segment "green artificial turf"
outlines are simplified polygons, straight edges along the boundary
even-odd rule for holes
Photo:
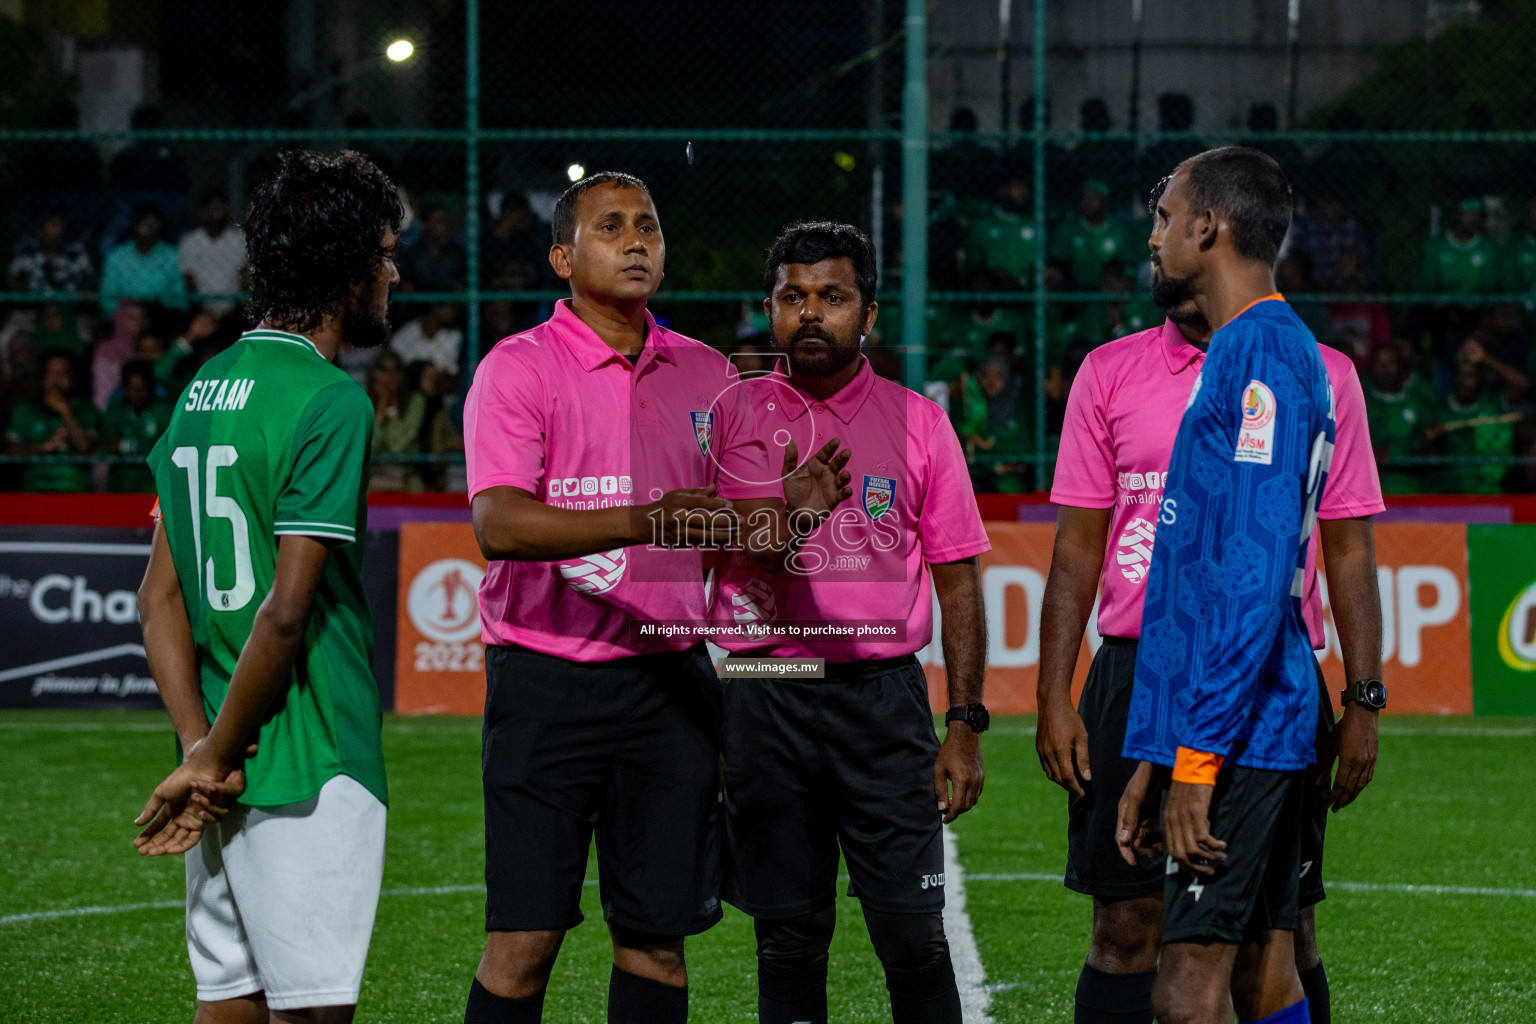
[[[1320,942],[1330,979],[1336,1020],[1354,1022],[1479,1022],[1536,1020],[1536,855],[1536,723],[1528,719],[1437,719],[1385,718],[1378,777],[1363,799],[1331,821],[1325,877],[1334,886],[1318,911]],[[170,731],[159,714],[0,712],[0,1004],[0,1022],[190,1022],[195,999],[182,936],[180,859],[143,859],[131,850],[132,818],[172,762]],[[385,880],[358,1020],[403,1022],[462,1020],[464,994],[483,945],[477,720],[390,718],[385,733],[392,799]],[[975,934],[997,1022],[1066,1022],[1087,936],[1089,901],[1040,876],[1059,876],[1064,860],[1065,796],[1042,778],[1033,749],[1032,718],[1001,719],[986,738],[987,786],[981,805],[955,825]],[[730,910],[721,926],[689,942],[693,1021],[755,1020],[751,922]],[[568,936],[551,986],[545,1020],[603,1022],[609,957],[594,885],[583,895],[588,921]],[[854,901],[842,899],[831,970],[831,1013],[837,1021],[889,1020],[883,984]],[[89,907],[107,912],[17,919]],[[1360,886],[1431,886],[1415,892]],[[1483,894],[1442,891],[1446,888],[1505,890]]]

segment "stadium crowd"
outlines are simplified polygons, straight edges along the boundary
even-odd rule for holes
[[[1292,303],[1321,343],[1342,350],[1354,361],[1364,386],[1383,487],[1389,493],[1495,493],[1536,491],[1536,473],[1530,465],[1404,465],[1403,457],[1536,455],[1536,411],[1529,381],[1536,365],[1528,333],[1536,303],[1536,195],[1523,193],[1517,176],[1461,161],[1444,169],[1440,180],[1453,190],[1434,211],[1426,210],[1422,261],[1413,279],[1385,279],[1381,230],[1370,212],[1389,201],[1396,171],[1381,151],[1367,144],[1336,144],[1309,158],[1277,132],[1278,114],[1271,104],[1257,104],[1248,111],[1245,143],[1267,151],[1285,167],[1297,188],[1297,215],[1276,270],[1282,292],[1316,298]],[[1070,149],[1052,144],[1046,152],[1048,241],[1044,278],[1048,292],[1068,297],[1047,304],[1044,335],[1046,452],[1055,453],[1070,383],[1090,348],[1161,323],[1163,314],[1151,304],[1145,251],[1146,197],[1167,168],[1207,146],[1192,135],[1138,149],[1130,139],[1085,138]],[[1032,302],[987,298],[932,304],[927,313],[929,394],[945,401],[972,459],[978,489],[1014,492],[1041,488],[1027,463],[1006,458],[1034,452],[1035,316]],[[949,145],[933,157],[936,205],[930,214],[930,277],[933,290],[976,293],[1018,292],[1035,286],[1038,236],[1031,141],[1005,151],[977,140],[975,115],[964,107],[953,114]],[[1180,93],[1159,97],[1160,131],[1189,133],[1194,122],[1192,102]],[[1105,101],[1091,98],[1081,106],[1081,131],[1102,134],[1114,128]],[[1416,303],[1371,301],[1382,292],[1433,293],[1441,301]],[[1337,128],[1358,127],[1347,109],[1335,118]],[[1124,297],[1073,301],[1072,292]],[[894,344],[899,336],[886,320],[883,341]],[[1519,295],[1532,298],[1504,303],[1486,297]],[[883,361],[887,373],[898,371],[898,360]]]
[[[1536,465],[1406,465],[1404,457],[1536,455],[1536,409],[1529,381],[1536,368],[1528,333],[1536,303],[1536,198],[1486,161],[1462,161],[1440,175],[1449,193],[1425,217],[1422,263],[1416,281],[1385,279],[1381,228],[1371,214],[1394,187],[1392,163],[1368,144],[1339,144],[1309,157],[1278,133],[1275,107],[1258,103],[1247,114],[1248,141],[1280,160],[1298,186],[1297,217],[1276,272],[1284,293],[1318,297],[1293,303],[1319,340],[1351,355],[1363,381],[1384,489],[1390,493],[1536,493]],[[243,328],[244,239],[224,190],[193,194],[188,161],[171,144],[140,139],[104,165],[89,144],[70,143],[42,149],[22,175],[22,235],[9,262],[9,288],[49,300],[9,305],[0,322],[0,405],[8,453],[143,456],[164,431],[171,403],[203,363],[234,342]],[[966,446],[978,490],[1020,492],[1049,486],[1024,458],[1035,450],[1035,316],[1025,292],[1036,284],[1037,232],[1032,144],[1001,150],[977,136],[975,114],[961,107],[953,115],[948,145],[933,156],[934,207],[930,212],[930,283],[933,290],[999,296],[930,304],[926,392],[944,404]],[[1071,381],[1091,347],[1162,322],[1148,298],[1144,199],[1163,171],[1205,145],[1189,134],[1142,148],[1127,139],[1090,138],[1047,149],[1047,291],[1065,297],[1047,304],[1044,339],[1045,451],[1054,453]],[[365,385],[376,411],[375,490],[463,490],[461,403],[468,380],[462,306],[404,297],[396,303],[394,339],[383,353],[342,352],[338,362]],[[396,173],[408,211],[399,254],[402,293],[452,294],[467,287],[465,238],[450,209],[411,191],[407,160]],[[490,200],[480,243],[480,287],[498,291],[542,290],[555,283],[547,263],[548,231],[521,192],[508,191]],[[0,491],[148,490],[147,470],[127,459],[95,466],[82,462],[0,465]],[[483,303],[480,349],[541,321],[537,304]],[[890,310],[866,343],[871,362],[885,377],[901,377],[899,311]],[[733,358],[742,370],[765,369],[771,360],[762,316],[744,314]],[[1159,97],[1160,131],[1188,134],[1195,116],[1188,96]],[[1115,128],[1104,100],[1090,98],[1080,107],[1081,131],[1101,134]],[[1359,296],[1406,290],[1467,298],[1465,302],[1386,303]],[[149,106],[135,113],[135,129],[160,128],[162,116]],[[1487,301],[1530,292],[1530,301]],[[1073,300],[1085,292],[1116,297]]]

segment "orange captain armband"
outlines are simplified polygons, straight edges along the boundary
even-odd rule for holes
[[[1177,750],[1175,763],[1172,773],[1172,780],[1180,783],[1214,786],[1225,759],[1222,755],[1204,752],[1180,746]]]
[[[160,506],[160,502],[157,497],[154,506],[150,512],[151,520],[157,523],[161,521],[162,517]]]

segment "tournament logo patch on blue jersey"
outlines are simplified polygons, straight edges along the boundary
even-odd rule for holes
[[[689,415],[693,426],[695,439],[702,455],[708,456],[711,442],[714,417],[714,412],[691,411]]]
[[[872,521],[878,521],[890,512],[894,502],[897,483],[894,478],[865,475],[863,478],[862,505]]]

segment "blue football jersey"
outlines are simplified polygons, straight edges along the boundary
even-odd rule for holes
[[[1278,298],[1255,303],[1215,333],[1174,444],[1149,572],[1124,756],[1172,766],[1179,747],[1220,755],[1232,763],[1269,770],[1298,770],[1313,762],[1318,693],[1315,662],[1301,606],[1307,550],[1334,445],[1335,424],[1331,386],[1314,337],[1289,306]]]

